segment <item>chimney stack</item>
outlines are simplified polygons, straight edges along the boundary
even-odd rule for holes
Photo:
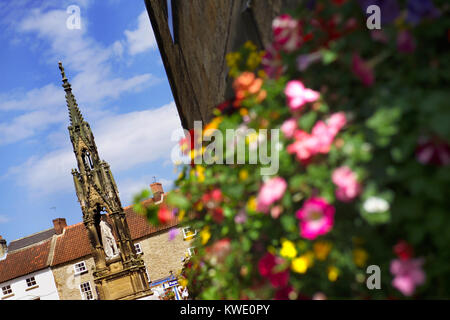
[[[65,218],[58,218],[53,220],[54,228],[57,235],[62,234],[65,227],[67,227],[66,220]]]
[[[1,237],[3,236],[0,236],[0,259],[5,256],[5,255],[7,252],[7,244],[6,240]]]
[[[154,202],[157,202],[161,200],[164,193],[163,188],[161,183],[155,182],[150,185],[152,193],[153,193],[153,198]]]

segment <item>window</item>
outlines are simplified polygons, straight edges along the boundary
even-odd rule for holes
[[[92,300],[94,299],[91,288],[90,283],[91,282],[84,282],[86,283],[82,283],[80,286],[81,295],[83,300]]]
[[[143,253],[142,248],[140,243],[135,243],[137,244],[134,244],[136,252],[136,254],[141,254]]]
[[[81,274],[85,272],[87,272],[87,270],[86,266],[85,261],[82,261],[82,262],[75,264],[74,267],[75,273],[76,275]]]
[[[26,279],[27,287],[31,287],[36,285],[36,281],[34,276]]]
[[[195,232],[192,231],[190,227],[186,227],[182,229],[184,238],[186,240],[190,240],[197,234],[196,230]]]
[[[9,285],[2,287],[2,289],[3,295],[7,295],[12,293],[12,290],[10,285]]]

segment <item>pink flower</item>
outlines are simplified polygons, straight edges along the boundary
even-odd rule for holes
[[[264,183],[259,192],[257,199],[257,207],[258,211],[266,213],[268,212],[270,205],[282,198],[283,195],[287,187],[287,184],[283,178],[279,177],[274,177]]]
[[[347,166],[343,166],[334,170],[332,175],[332,179],[333,183],[337,186],[336,196],[340,201],[344,202],[348,202],[352,200],[357,197],[360,193],[362,188],[360,184],[358,183],[356,174]]]
[[[303,106],[303,105],[307,103],[316,101],[319,97],[319,93],[311,89],[305,88],[302,82],[298,80],[290,80],[287,84],[284,92],[287,98],[289,107],[293,111],[300,110]]]
[[[334,129],[330,129],[330,127],[326,125],[324,121],[318,121],[314,126],[312,130],[312,135],[315,139],[310,141],[313,145],[313,152],[316,153],[324,153],[324,154],[328,153],[332,144],[336,134]]]
[[[335,136],[347,123],[346,117],[344,112],[338,112],[333,114],[332,114],[327,121],[327,123],[330,129]]]
[[[421,285],[425,282],[426,276],[422,269],[423,259],[408,259],[406,260],[396,259],[391,261],[390,270],[394,277],[392,284],[395,288],[399,290],[402,294],[406,296],[410,296],[414,293],[416,286]]]
[[[360,80],[365,86],[369,87],[373,85],[375,80],[374,78],[374,74],[372,69],[358,54],[354,53],[352,59],[352,71]]]
[[[328,204],[324,198],[314,197],[307,200],[303,205],[301,209],[296,212],[296,216],[300,221],[299,227],[300,229],[300,236],[310,240],[314,239],[318,236],[328,233],[332,228],[334,223],[334,219],[335,209],[332,205]]]
[[[295,154],[300,161],[307,162],[310,158],[316,154],[321,153],[325,154],[328,153],[336,135],[346,123],[346,118],[344,112],[339,112],[331,115],[326,124],[324,121],[318,121],[313,128],[311,134],[301,130],[296,130],[294,133],[295,142],[287,147],[288,153]]]
[[[281,131],[282,131],[286,138],[292,138],[297,128],[297,120],[293,118],[289,118],[291,119],[286,120],[281,127]]]
[[[288,14],[283,14],[273,20],[272,24],[272,28],[275,48],[288,52],[296,51],[303,43],[302,27],[300,21],[294,19]]]
[[[405,53],[412,53],[416,50],[416,46],[414,38],[411,33],[407,30],[403,30],[398,33],[397,38],[397,48],[400,52]]]
[[[275,272],[274,268],[278,265],[283,263],[284,260],[270,253],[266,253],[258,262],[258,268],[260,275],[268,279],[274,288],[280,288],[286,286],[289,278],[289,270],[287,269],[279,272]]]
[[[306,161],[310,159],[314,155],[313,151],[313,144],[312,136],[306,132],[301,130],[296,130],[294,134],[295,142],[287,146],[288,153],[292,154],[296,154],[297,159],[301,161]]]

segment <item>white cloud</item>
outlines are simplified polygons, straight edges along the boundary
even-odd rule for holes
[[[109,163],[113,173],[129,170],[140,164],[161,160],[169,158],[173,147],[178,144],[170,140],[173,131],[182,129],[176,108],[173,102],[160,108],[111,116],[104,119],[93,129],[100,157]],[[67,147],[48,154],[41,158],[33,157],[21,165],[10,169],[8,175],[16,176],[18,183],[30,189],[31,194],[38,195],[73,190],[73,184],[70,172],[76,165],[75,158],[69,144],[69,138],[67,138]],[[128,197],[137,187],[131,186],[131,182],[124,182],[124,190],[118,189]]]
[[[150,23],[149,16],[145,10],[138,16],[138,25],[137,29],[133,30],[127,30],[124,32],[127,39],[128,51],[130,55],[135,55],[157,47],[156,40]]]
[[[39,111],[35,111],[21,115],[8,122],[0,123],[0,145],[3,145],[11,143],[34,136],[37,132],[42,131],[49,127],[51,124],[58,123],[68,118],[66,110],[60,110],[59,112]]]
[[[109,46],[104,46],[89,36],[87,31],[88,25],[87,18],[83,16],[81,30],[71,30],[66,27],[66,20],[68,16],[65,10],[52,10],[44,12],[40,9],[31,9],[26,17],[17,23],[17,29],[20,34],[32,34],[45,43],[48,49],[40,51],[39,54],[44,56],[50,65],[57,69],[57,60],[62,60],[78,103],[83,105],[84,111],[93,108],[99,109],[106,100],[116,99],[125,93],[138,91],[161,81],[149,73],[141,74],[126,78],[118,77],[113,74],[113,63],[114,59],[122,56],[124,49],[121,41],[117,40]],[[34,88],[26,92],[0,94],[0,111],[21,111],[26,113],[4,122],[0,122],[0,145],[19,141],[30,137],[48,128],[49,124],[67,121],[61,112],[65,110],[64,90],[51,83],[38,88]],[[129,34],[133,40],[133,48],[140,45],[135,43],[145,26],[141,20],[142,13],[139,19],[139,29]],[[143,45],[146,46],[146,40]]]

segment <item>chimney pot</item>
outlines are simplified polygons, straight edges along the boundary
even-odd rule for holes
[[[54,228],[57,235],[62,234],[65,227],[67,227],[66,219],[64,218],[58,218],[53,220]]]
[[[161,183],[155,182],[150,185],[152,193],[153,193],[153,199],[155,202],[160,201],[162,196],[164,193],[164,191]]]

